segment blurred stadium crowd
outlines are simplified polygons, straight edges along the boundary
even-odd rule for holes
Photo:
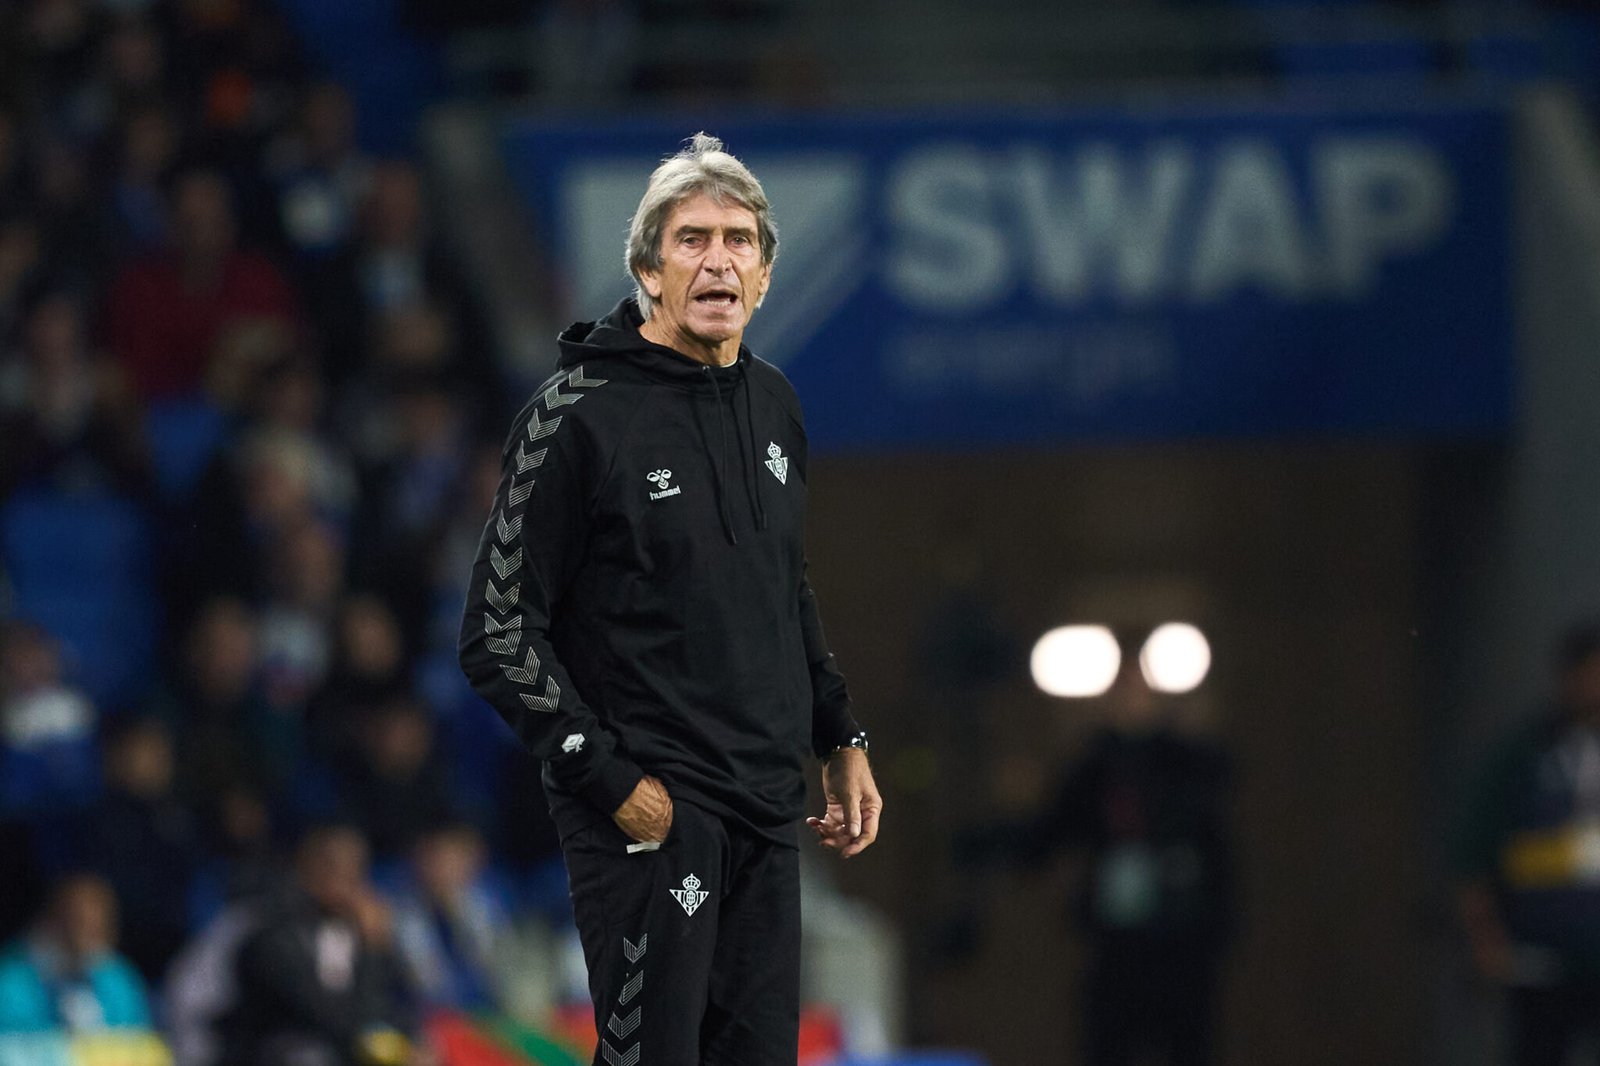
[[[340,1035],[351,1025],[412,1028],[427,1008],[499,1009],[511,916],[565,929],[565,881],[532,766],[460,679],[454,649],[461,590],[498,475],[499,435],[509,416],[477,308],[431,234],[422,179],[413,162],[360,151],[349,96],[316,75],[273,5],[229,0],[139,3],[37,0],[0,7],[0,528],[8,571],[0,576],[0,938],[0,1032],[149,1025],[161,1006],[266,1039],[275,1013]],[[296,914],[337,913],[367,934],[255,968],[265,986],[232,998],[286,1006],[249,1016],[226,1003],[192,1001],[220,951],[271,960],[300,949],[218,923],[243,902]],[[296,983],[299,964],[345,967],[348,1004],[298,1003],[317,982]],[[307,841],[297,867],[285,859],[300,838]]]

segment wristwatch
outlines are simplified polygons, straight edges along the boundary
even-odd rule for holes
[[[862,730],[851,736],[848,740],[829,751],[824,761],[830,760],[833,756],[846,749],[857,749],[867,754],[869,748],[869,744],[866,732]]]

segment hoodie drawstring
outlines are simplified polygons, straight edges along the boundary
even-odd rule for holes
[[[721,388],[715,372],[709,366],[702,368],[712,384],[718,421],[719,452],[715,466],[716,492],[719,513],[726,534],[733,545],[738,544],[726,498],[725,488],[727,472],[727,440]]]
[[[761,487],[761,476],[753,464],[760,462],[753,425],[753,409],[751,395],[752,388],[747,371],[743,384],[747,434],[750,449],[748,461],[751,465],[750,472],[755,484],[755,501],[759,529],[765,530],[768,524]]]

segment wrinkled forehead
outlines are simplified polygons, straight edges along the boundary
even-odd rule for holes
[[[731,198],[717,198],[703,191],[694,193],[677,202],[668,214],[663,230],[664,235],[670,235],[686,228],[713,230],[742,230],[754,235],[757,231],[757,220],[754,210]]]

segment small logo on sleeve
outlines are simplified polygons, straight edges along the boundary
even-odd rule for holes
[[[697,909],[709,896],[709,892],[700,891],[701,881],[692,873],[682,881],[683,888],[669,890],[685,911],[687,915],[692,916]]]
[[[767,450],[769,458],[764,464],[781,484],[786,484],[789,459],[782,455],[781,448],[773,441]]]
[[[670,486],[669,483],[672,476],[672,471],[665,469],[658,469],[646,475],[648,481],[657,486],[660,491],[652,491],[648,494],[651,500],[657,500],[667,497],[681,494],[681,486]]]
[[[561,750],[566,753],[578,753],[583,749],[586,739],[582,733],[575,733],[567,736],[562,745]]]

